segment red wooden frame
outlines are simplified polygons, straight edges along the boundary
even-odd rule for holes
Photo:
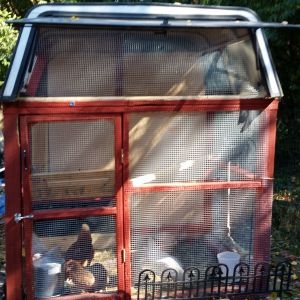
[[[274,167],[275,155],[276,133],[276,125],[277,109],[273,107],[266,111],[267,119],[267,124],[265,130],[261,134],[261,139],[262,143],[267,143],[268,152],[267,157],[263,158],[262,157],[261,166],[266,171],[265,178],[262,178],[262,188],[258,190],[255,206],[255,210],[260,212],[260,214],[255,216],[254,222],[253,251],[253,258],[254,264],[262,261],[269,262],[270,260],[271,236],[272,209],[273,193],[273,185]]]
[[[137,193],[156,192],[179,191],[183,191],[200,190],[223,189],[231,189],[229,188],[235,189],[254,188],[258,188],[262,187],[262,183],[260,179],[256,181],[241,181],[219,182],[194,182],[190,183],[184,182],[169,183],[163,184],[160,183],[156,184],[145,184],[139,187],[132,187],[130,182],[126,187],[126,192]]]
[[[165,111],[227,111],[254,110],[273,110],[278,108],[278,100],[273,98],[243,99],[233,99],[222,100],[210,98],[198,98],[187,100],[140,100],[140,101],[129,98],[125,100],[121,97],[108,100],[105,98],[72,98],[68,97],[46,98],[33,98],[28,97],[16,99],[16,103],[9,103],[5,104],[6,109],[6,113],[31,114],[38,114],[36,115],[48,114],[52,115],[55,109],[55,114],[84,113],[82,114],[103,113],[123,113],[130,112]]]
[[[5,224],[5,235],[6,257],[6,298],[20,300],[22,299],[22,224],[14,222],[14,214],[21,212],[21,186],[20,182],[21,178],[20,161],[20,148],[18,134],[18,114],[11,114],[9,115],[5,115],[4,120],[4,127],[3,132],[5,141],[4,146],[5,158],[4,156],[5,170],[6,168],[5,175],[6,186],[5,191],[6,201]]]
[[[6,172],[6,231],[7,299],[22,300],[22,260],[21,223],[14,223],[14,214],[20,212],[27,214],[32,213],[31,207],[25,205],[22,212],[21,201],[21,184],[20,180],[22,177],[23,195],[24,199],[30,199],[30,182],[29,177],[24,169],[24,163],[20,158],[20,154],[25,148],[28,152],[28,124],[32,122],[41,122],[63,120],[87,120],[103,118],[114,119],[116,126],[115,150],[116,156],[116,170],[117,207],[88,208],[84,211],[80,209],[34,211],[34,220],[44,220],[54,218],[63,218],[92,215],[118,215],[118,221],[116,225],[118,244],[117,259],[118,269],[125,277],[119,281],[119,293],[110,295],[97,295],[89,294],[64,296],[60,299],[96,299],[125,297],[130,299],[131,281],[130,233],[130,221],[129,198],[131,193],[141,193],[153,191],[200,190],[238,188],[242,189],[255,188],[258,194],[255,205],[255,209],[266,214],[260,217],[256,217],[254,221],[254,261],[263,260],[268,258],[270,243],[272,181],[274,166],[276,119],[278,104],[278,99],[259,99],[223,100],[201,99],[172,101],[156,100],[152,101],[120,100],[116,99],[111,101],[98,99],[91,101],[83,101],[77,100],[44,102],[28,98],[14,103],[5,104],[4,111],[5,160]],[[237,111],[250,109],[266,111],[268,122],[266,131],[261,138],[268,142],[269,156],[261,159],[267,163],[267,171],[266,178],[254,179],[251,174],[246,174],[250,180],[244,181],[220,182],[210,182],[145,185],[138,187],[133,187],[129,180],[129,149],[128,140],[129,124],[128,113],[132,112],[177,111],[187,112],[198,111],[214,112],[221,111]],[[24,220],[25,240],[31,241],[32,225],[31,220]],[[27,285],[32,287],[32,270],[31,261],[27,259]],[[121,251],[124,247],[126,254],[126,262],[122,261]],[[26,247],[26,253],[30,257],[31,245],[29,241]],[[32,291],[28,291],[28,299],[33,296]],[[21,146],[19,142],[19,130],[21,135]],[[124,159],[122,163],[122,148],[124,152]],[[17,126],[20,118],[20,128]]]
[[[75,294],[57,297],[56,298],[56,299],[65,300],[119,300],[124,299],[124,293],[118,292],[120,293],[105,294],[101,294],[93,293],[95,294],[88,293],[84,293],[75,295]],[[53,300],[53,297],[49,297],[51,298],[41,298],[44,300]]]

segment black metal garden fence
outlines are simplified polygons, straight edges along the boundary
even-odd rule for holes
[[[282,299],[283,293],[289,290],[291,275],[291,264],[288,262],[282,262],[276,265],[272,265],[267,263],[258,263],[252,270],[247,263],[241,263],[235,266],[234,270],[229,270],[227,266],[223,264],[208,267],[204,273],[201,273],[200,269],[193,267],[188,268],[184,270],[183,274],[179,274],[175,269],[166,269],[159,275],[152,270],[146,269],[139,273],[139,277],[137,291],[137,300],[175,299],[219,299],[223,298],[234,299],[246,299],[249,295],[259,299],[272,293],[276,293],[277,297]]]

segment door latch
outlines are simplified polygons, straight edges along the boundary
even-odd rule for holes
[[[14,220],[17,224],[18,223],[23,220],[26,219],[33,219],[34,217],[34,215],[33,214],[22,216],[21,213],[16,213],[14,216]]]
[[[122,249],[121,252],[121,257],[122,263],[125,263],[126,261],[126,253],[125,249]]]

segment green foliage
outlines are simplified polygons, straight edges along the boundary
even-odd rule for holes
[[[275,201],[273,207],[273,239],[279,244],[284,242],[283,249],[289,250],[296,255],[300,255],[300,240],[295,240],[295,237],[300,237],[300,205],[297,203],[288,203],[284,201]]]
[[[285,294],[284,299],[294,299],[292,300],[300,299],[300,224],[300,205],[296,202],[286,202],[286,199],[290,196],[288,192],[285,192],[282,199],[274,201],[273,208],[272,237],[272,261],[276,263],[284,261],[290,261],[292,266],[291,286],[289,292]]]
[[[72,0],[0,0],[0,4],[1,10],[6,10],[19,17],[24,17],[30,8],[34,5],[49,3],[61,2],[80,2],[82,1]]]
[[[13,15],[22,16],[26,13],[27,9],[31,7],[33,3],[29,0],[0,0],[0,3],[1,11],[8,11]]]
[[[0,10],[0,88],[3,83],[3,80],[10,62],[10,58],[17,38],[17,31],[14,29],[9,25],[5,23],[6,20],[16,18],[16,15],[13,14],[5,9],[4,10]]]

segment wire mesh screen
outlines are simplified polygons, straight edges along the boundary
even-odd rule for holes
[[[129,158],[130,178],[133,186],[138,186],[149,183],[149,184],[175,182],[210,181],[251,180],[262,177],[265,173],[263,161],[267,152],[267,142],[262,137],[267,128],[265,114],[258,111],[240,111],[236,112],[190,112],[168,113],[164,112],[146,113],[136,113],[130,114],[130,124],[129,141],[130,147]]]
[[[191,266],[198,267],[203,273],[208,266],[217,264],[217,254],[223,251],[235,251],[240,254],[242,262],[251,263],[253,251],[253,227],[255,215],[261,213],[255,209],[256,190],[225,189],[213,191],[181,191],[138,193],[134,194],[130,197],[131,223],[132,276],[134,285],[137,281],[139,272],[144,269],[152,269],[159,277],[166,268],[173,268],[178,272],[179,280],[182,280],[183,270]]]
[[[26,96],[167,96],[233,95],[252,97],[261,97],[267,95],[262,75],[253,45],[250,31],[243,29],[229,29],[167,30],[127,30],[52,28],[41,28],[38,33],[37,44],[33,49],[32,60],[28,67],[21,93]]]
[[[115,127],[113,120],[103,120],[96,120],[58,121],[34,123],[30,125],[30,149],[32,198],[34,209],[47,208],[81,207],[86,205],[91,206],[114,205],[115,183],[114,132]],[[98,198],[98,201],[87,202],[82,200],[94,200]]]
[[[34,275],[34,290],[36,298],[44,298],[61,295],[79,294],[85,292],[112,292],[117,290],[117,270],[115,228],[115,220],[114,216],[102,216],[98,217],[90,217],[83,219],[73,219],[38,221],[34,223],[34,230],[32,236],[32,256]]]

